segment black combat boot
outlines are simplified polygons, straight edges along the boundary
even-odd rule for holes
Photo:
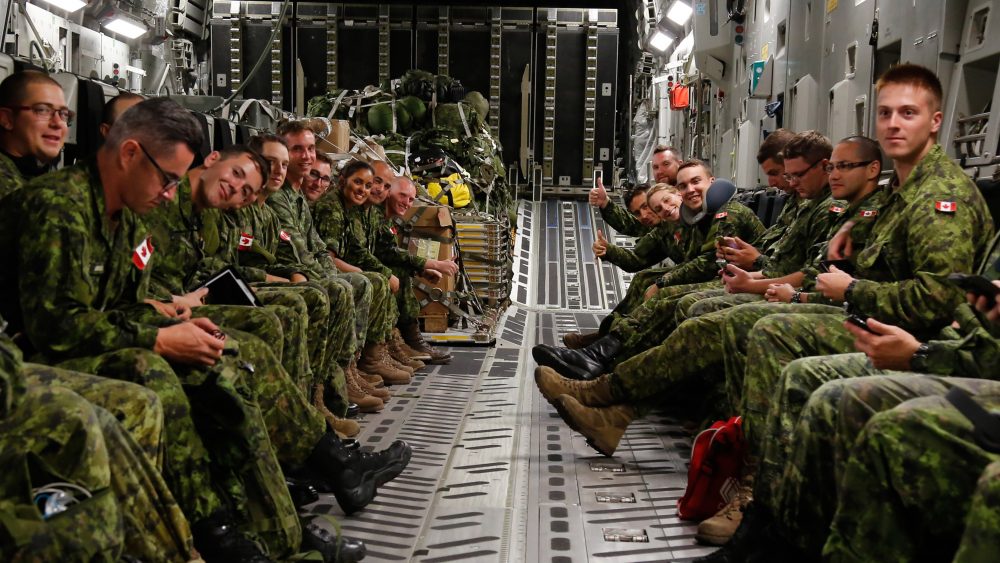
[[[286,476],[285,481],[291,498],[293,503],[296,508],[301,508],[319,500],[319,494],[314,484],[306,480],[302,480]]]
[[[555,347],[547,345],[537,345],[532,350],[533,357],[539,365],[549,367],[556,370],[559,374],[571,379],[586,380],[595,379],[607,372],[622,345],[616,337],[608,335],[597,340],[588,346],[577,350]]]
[[[272,559],[267,556],[256,543],[248,539],[232,524],[232,520],[226,512],[220,510],[207,517],[192,524],[191,528],[195,547],[207,563],[238,561],[248,563],[271,563]]]
[[[314,449],[306,463],[306,470],[315,477],[321,480],[321,492],[329,492],[333,493],[344,512],[349,515],[362,509],[373,499],[376,493],[376,488],[392,480],[404,470],[410,460],[412,451],[409,445],[402,441],[397,440],[384,450],[371,453],[356,449],[349,449],[333,433],[326,433]]]
[[[366,546],[362,541],[337,535],[326,528],[318,524],[319,518],[315,518],[308,522],[303,522],[301,547],[301,551],[318,551],[323,557],[324,563],[355,563],[363,559],[366,555]]]

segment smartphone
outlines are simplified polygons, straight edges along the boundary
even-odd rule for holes
[[[847,321],[871,333],[876,334],[867,324],[868,319],[869,318],[859,314],[852,314],[848,316]]]
[[[948,276],[948,280],[963,290],[973,294],[995,300],[1000,293],[1000,288],[995,285],[983,276],[955,273]]]
[[[732,277],[734,275],[728,271],[726,267],[730,263],[726,260],[722,259],[716,259],[716,263],[722,274],[728,277]]]
[[[849,274],[853,274],[855,270],[853,263],[846,259],[841,259],[837,260],[823,260],[818,264],[822,272],[827,273],[830,271],[830,266],[834,266],[843,272]]]
[[[717,236],[717,245],[721,247],[721,246],[725,246],[732,249],[736,249],[740,246],[734,241],[727,242],[723,239],[727,238],[723,236]]]

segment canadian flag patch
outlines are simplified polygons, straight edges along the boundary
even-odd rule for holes
[[[830,212],[838,214],[843,213],[845,209],[842,207],[834,205],[830,207]]]
[[[728,212],[719,212],[713,217],[716,219],[722,219],[728,216]]]
[[[252,236],[246,233],[241,233],[239,239],[238,250],[242,251],[251,250],[254,239]]]
[[[957,203],[953,201],[935,201],[935,210],[946,213],[954,213],[957,209]]]
[[[859,212],[859,216],[865,218],[869,218],[874,217],[878,215],[878,210],[862,210]]]
[[[681,231],[675,231],[674,236],[675,242],[680,244],[682,236]]]
[[[395,226],[391,226],[390,228],[389,226],[389,230],[393,235],[397,235],[398,233],[398,231],[396,227]]]
[[[287,242],[291,242],[291,237],[286,231],[282,230],[279,233],[279,238],[283,241]]]
[[[149,238],[146,238],[135,248],[132,259],[135,266],[140,270],[144,270],[153,252],[153,246]]]

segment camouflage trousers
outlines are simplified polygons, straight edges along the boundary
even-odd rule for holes
[[[984,450],[974,439],[972,423],[942,396],[913,399],[887,411],[874,415],[859,435],[847,464],[841,487],[840,501],[829,539],[824,547],[824,557],[833,562],[865,561],[896,562],[923,561],[949,561],[959,551],[956,561],[990,561],[996,559],[1000,520],[996,503],[998,486],[995,478],[1000,454]],[[995,385],[989,394],[978,397],[977,401],[988,409],[1000,407],[1000,390]]]
[[[367,336],[376,294],[371,281],[363,273],[355,272],[342,272],[332,275],[334,279],[346,281],[352,288],[355,317],[355,340],[356,348],[351,353],[351,358],[364,345]]]
[[[378,344],[386,342],[391,336],[392,329],[396,326],[398,318],[398,310],[395,296],[391,291],[387,278],[377,272],[362,272],[372,284],[373,292],[372,306],[369,317],[369,324],[365,340],[365,344]]]
[[[638,305],[627,315],[621,316],[613,322],[609,334],[614,335],[623,345],[617,356],[616,361],[621,362],[657,345],[670,335],[676,327],[675,318],[676,307],[681,299],[691,293],[717,288],[720,283],[717,279],[711,281],[665,287],[658,290],[654,296]]]
[[[398,319],[397,324],[402,325],[410,324],[417,321],[420,311],[420,306],[415,295],[413,290],[414,284],[414,277],[412,273],[408,268],[400,267],[391,267],[393,273],[400,281],[399,290],[395,297],[398,314]]]
[[[0,479],[0,511],[9,515],[0,525],[11,544],[0,543],[0,557],[4,560],[87,561],[114,561],[123,553],[147,561],[190,561],[193,544],[188,523],[153,463],[112,414],[64,388],[30,384],[19,409],[0,423],[0,462],[5,469]],[[92,496],[67,510],[44,521],[40,519],[28,491],[55,481],[72,483],[88,490]],[[154,393],[134,385],[134,400],[145,406],[144,416],[163,419]],[[29,471],[28,454],[33,460]]]
[[[609,333],[614,322],[621,317],[628,315],[645,301],[645,293],[649,286],[654,284],[657,279],[672,268],[666,267],[659,267],[643,270],[634,274],[624,297],[602,321],[599,328],[599,334],[604,335]]]
[[[727,294],[724,289],[719,289],[702,292],[698,292],[684,296],[678,304],[676,312],[677,324],[689,318],[700,316],[708,313],[730,308],[744,304],[765,302],[764,295],[747,293]]]
[[[782,437],[769,436],[761,466],[769,469],[775,467],[775,460],[771,456],[777,455],[785,465],[779,471],[767,470],[755,482],[754,500],[768,507],[783,525],[787,538],[812,557],[818,560],[836,509],[839,485],[856,439],[871,417],[914,398],[943,395],[951,388],[957,386],[976,394],[992,389],[1000,389],[1000,384],[989,380],[936,376],[874,369],[863,354],[856,353],[827,357],[829,369],[855,376],[845,379],[836,379],[823,384],[810,396],[788,440],[778,443]],[[782,446],[786,454],[776,446]]]
[[[695,380],[711,386],[724,386],[729,404],[729,412],[738,412],[739,399],[733,399],[742,395],[743,374],[746,358],[743,345],[757,321],[764,317],[790,310],[824,312],[837,309],[832,307],[802,304],[751,303],[710,313],[684,321],[661,343],[619,364],[610,378],[615,395],[625,402],[642,402],[673,392]]]

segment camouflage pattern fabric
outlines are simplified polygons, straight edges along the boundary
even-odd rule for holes
[[[989,464],[981,475],[977,483],[965,521],[965,529],[959,544],[953,563],[975,563],[989,560],[995,556],[996,545],[1000,545],[1000,513],[998,509],[1000,505],[1000,461],[995,461]]]
[[[18,169],[13,161],[7,155],[0,151],[0,203],[8,195],[20,189],[24,183],[24,177]]]
[[[839,485],[842,481],[847,463],[858,436],[872,416],[918,397],[942,396],[955,385],[973,394],[1000,389],[1000,384],[991,380],[936,376],[872,369],[862,353],[833,357],[837,367],[871,375],[828,382],[815,391],[809,399],[787,445],[789,452],[780,480],[774,483],[755,479],[754,500],[768,506],[782,524],[785,537],[811,557],[818,559],[833,519],[837,504]]]
[[[400,281],[400,288],[396,295],[396,302],[398,313],[398,325],[405,325],[416,321],[420,311],[420,307],[413,290],[413,277],[423,272],[426,265],[426,259],[411,254],[398,246],[395,227],[385,216],[385,209],[381,206],[374,206],[369,209],[366,229],[370,234],[369,239],[372,251],[379,261],[386,265]]]
[[[972,537],[963,538],[963,515],[988,525],[996,522],[996,506],[983,506],[982,501],[974,506],[972,500],[977,493],[977,484],[987,467],[1000,460],[1000,454],[983,450],[973,438],[971,423],[943,397],[925,397],[908,401],[892,409],[873,416],[857,439],[843,477],[839,504],[829,538],[823,550],[825,559],[833,562],[862,561],[904,562],[921,560],[939,561],[952,559],[964,538],[968,550],[990,550],[987,560],[996,556],[996,544],[989,549],[981,543],[997,536],[996,528],[983,530],[985,537],[976,537],[977,529],[968,530]],[[991,390],[975,399],[988,410],[1000,407],[1000,389]],[[988,482],[984,488],[987,495],[997,486]],[[972,557],[972,551],[966,551],[963,557]]]
[[[834,205],[834,201],[827,186],[816,198],[801,201],[794,218],[786,227],[781,237],[770,244],[763,244],[759,247],[767,259],[761,263],[754,263],[754,269],[760,270],[765,278],[777,278],[798,271],[811,259],[810,250],[815,246],[821,244],[828,239],[831,226],[836,222],[843,209],[841,205]]]
[[[683,229],[680,223],[662,222],[639,238],[632,249],[626,249],[609,243],[605,256],[602,259],[611,263],[628,272],[637,272],[651,267],[667,259],[671,260],[675,263],[684,262],[686,255],[685,249],[680,245]]]
[[[644,225],[624,207],[618,205],[613,201],[609,199],[605,207],[599,209],[599,213],[606,223],[619,233],[633,237],[641,237],[649,233],[653,229]]]
[[[647,289],[651,285],[672,267],[660,267],[643,270],[635,274],[629,284],[626,293],[613,309],[602,321],[598,331],[603,335],[608,333],[616,320],[628,314],[643,303],[645,298],[644,294]]]
[[[780,214],[772,225],[766,229],[757,241],[756,248],[761,252],[750,270],[757,271],[762,270],[767,266],[771,250],[782,238],[785,232],[798,217],[802,209],[808,202],[801,199],[796,192],[792,191],[786,198]]]

